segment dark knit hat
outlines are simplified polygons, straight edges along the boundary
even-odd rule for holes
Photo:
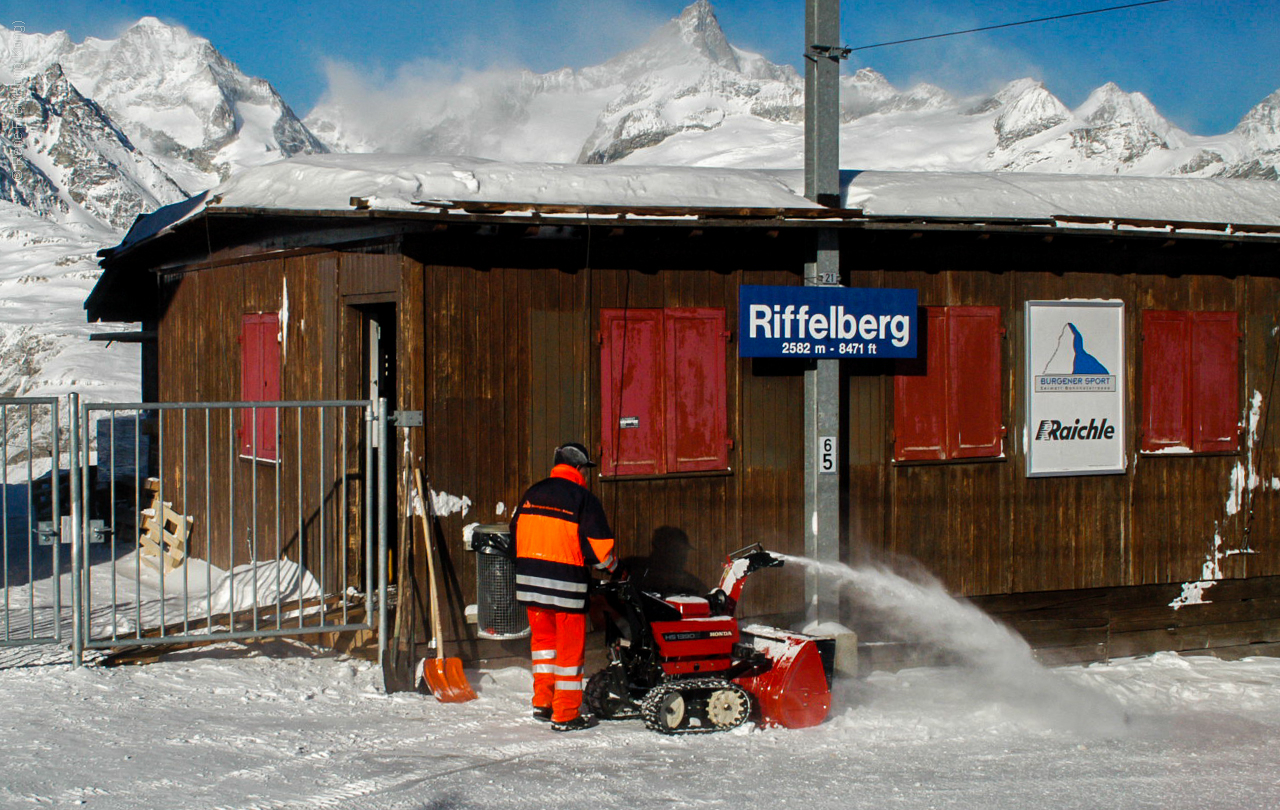
[[[591,459],[587,450],[582,444],[570,442],[562,445],[555,450],[554,464],[564,464],[578,468],[598,466]]]

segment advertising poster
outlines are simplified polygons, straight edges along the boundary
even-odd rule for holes
[[[1028,301],[1025,306],[1026,323],[1027,381],[1025,440],[1027,477],[1125,473],[1124,350],[1124,304],[1119,300]]]

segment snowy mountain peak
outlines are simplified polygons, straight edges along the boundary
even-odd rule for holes
[[[948,92],[934,85],[922,83],[913,86],[905,91],[900,91],[881,74],[873,69],[864,66],[852,74],[840,77],[840,105],[842,122],[847,123],[870,114],[933,110],[940,109],[954,104],[955,100]]]
[[[141,18],[131,26],[129,30],[135,29],[147,29],[164,32],[183,31],[185,34],[185,30],[177,26],[170,26],[164,23],[156,17],[148,15]]]
[[[182,198],[184,191],[159,167],[139,151],[96,103],[84,97],[64,74],[61,64],[54,63],[35,76],[0,88],[0,196],[60,222],[104,223],[120,229],[128,225],[137,215]]]
[[[1120,158],[1123,162],[1132,163],[1153,151],[1181,147],[1187,142],[1185,135],[1159,113],[1142,93],[1126,93],[1113,82],[1109,82],[1095,90],[1074,113],[1088,128],[1080,131],[1080,137],[1091,142],[1091,149],[1098,148]]]
[[[997,135],[997,149],[1005,149],[1018,142],[1071,120],[1071,111],[1036,79],[1024,78],[1010,83],[995,94],[993,100],[1000,110],[993,125]]]
[[[66,32],[60,31],[50,34],[30,34],[14,31],[0,26],[0,81],[7,84],[42,71],[49,65],[59,60],[74,47]]]
[[[709,69],[716,69],[758,80],[786,80],[796,78],[794,68],[775,65],[758,55],[738,49],[729,43],[708,0],[696,0],[679,15],[660,27],[643,46],[612,59],[597,67],[584,69],[582,73],[596,86],[617,81],[631,82],[642,74],[670,70],[684,74],[701,73]]]
[[[840,101],[842,121],[847,122],[878,111],[892,98],[898,93],[897,89],[880,73],[868,67],[862,67],[853,74],[840,77]]]
[[[670,28],[678,31],[679,37],[687,46],[716,64],[731,70],[741,72],[741,66],[737,58],[736,50],[730,45],[708,0],[698,0],[685,8],[677,18],[669,23],[655,35],[655,40],[670,37]]]
[[[861,67],[851,75],[842,75],[840,79],[841,84],[845,86],[854,86],[862,89],[866,92],[878,92],[886,96],[897,92],[893,85],[889,82],[885,76],[874,69],[869,67]]]
[[[1159,113],[1147,98],[1139,92],[1127,93],[1113,82],[1108,82],[1095,90],[1076,111],[1076,115],[1090,125],[1126,124],[1144,126],[1163,136],[1176,128]]]
[[[1041,81],[1029,77],[1025,77],[1010,82],[1002,87],[992,98],[1001,106],[1007,106],[1019,103],[1023,99],[1029,96],[1034,97],[1048,92],[1044,85]]]
[[[114,40],[89,39],[73,44],[64,33],[45,35],[0,30],[0,77],[11,83],[57,65],[80,93],[92,99],[129,143],[158,163],[161,186],[154,190],[157,199],[168,198],[172,182],[189,192],[214,185],[240,166],[254,165],[300,152],[326,151],[266,81],[246,76],[206,39],[154,17],[143,17]]]
[[[707,63],[735,72],[742,71],[736,50],[728,42],[708,0],[697,0],[680,14],[656,30],[645,44],[610,60],[598,69],[584,71],[589,74],[601,72],[608,77],[621,77],[634,78],[638,73],[683,67],[694,70]]]
[[[1233,131],[1241,136],[1256,149],[1263,152],[1272,152],[1280,150],[1280,90],[1277,90],[1250,110]]]

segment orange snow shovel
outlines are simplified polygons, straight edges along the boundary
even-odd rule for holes
[[[423,659],[421,666],[422,676],[431,692],[439,701],[449,703],[470,701],[478,697],[467,681],[460,658],[444,658],[442,630],[435,567],[436,549],[434,535],[428,520],[427,510],[433,508],[429,493],[423,488],[421,472],[415,468],[415,510],[419,516],[427,547],[430,607],[433,637],[435,642],[436,658]]]

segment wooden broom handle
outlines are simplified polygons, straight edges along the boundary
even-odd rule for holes
[[[444,658],[438,595],[436,583],[435,568],[435,549],[434,538],[427,518],[428,500],[430,493],[424,490],[420,469],[414,468],[415,488],[422,505],[419,516],[424,534],[424,540],[427,546],[427,551],[429,575],[429,587],[432,630],[436,648],[436,658],[439,660]]]

